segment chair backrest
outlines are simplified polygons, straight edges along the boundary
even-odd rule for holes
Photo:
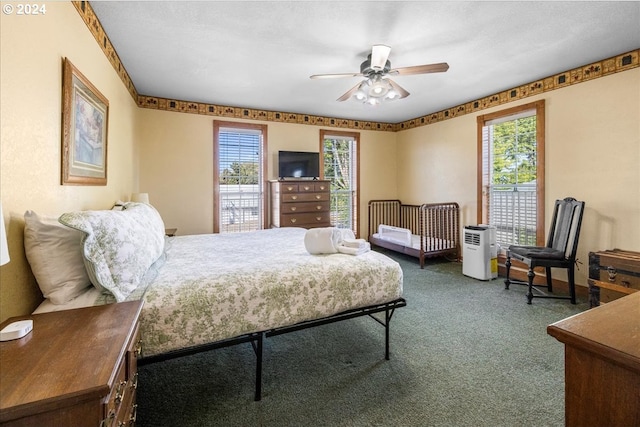
[[[554,210],[551,227],[548,238],[547,247],[563,251],[567,260],[575,260],[582,219],[585,203],[577,200],[571,197],[568,197],[562,200],[556,200]]]

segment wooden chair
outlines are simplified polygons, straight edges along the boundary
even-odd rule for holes
[[[576,304],[574,268],[576,261],[576,255],[582,219],[585,203],[570,197],[560,200],[556,200],[552,221],[547,243],[545,247],[510,245],[506,253],[506,272],[505,289],[509,289],[511,283],[519,284],[528,286],[527,303],[531,305],[533,297],[542,298],[549,298],[570,299],[572,304]],[[567,269],[570,296],[559,296],[543,294],[533,295],[533,289],[540,291],[539,287],[545,287],[540,285],[533,285],[535,267],[544,267],[546,271],[547,292],[553,292],[552,285],[551,268],[562,268]],[[528,282],[510,279],[511,258],[525,263],[528,267]]]

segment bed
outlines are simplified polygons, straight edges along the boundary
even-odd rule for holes
[[[255,399],[260,401],[262,384],[262,343],[265,338],[323,324],[369,315],[385,328],[385,358],[389,359],[389,325],[395,309],[407,305],[402,296],[402,271],[398,263],[380,253],[370,251],[356,256],[344,254],[309,255],[303,242],[307,230],[300,228],[278,228],[247,233],[217,234],[165,237],[163,224],[156,210],[145,204],[126,204],[124,211],[87,211],[64,214],[59,218],[58,233],[81,233],[83,242],[79,252],[91,285],[73,293],[72,297],[56,303],[51,290],[42,289],[46,298],[35,313],[141,299],[145,300],[140,325],[143,343],[141,365],[206,350],[242,343],[251,343],[256,353],[256,380]],[[30,235],[34,226],[25,213],[25,248],[36,279],[44,273],[38,270]],[[78,235],[69,240],[79,244]]]
[[[426,258],[442,256],[460,260],[460,249],[459,206],[456,202],[434,203],[416,205],[404,204],[399,200],[371,200],[368,204],[369,233],[368,238],[371,244],[419,258],[420,268],[424,268],[424,263]]]

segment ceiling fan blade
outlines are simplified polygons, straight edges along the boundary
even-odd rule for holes
[[[352,88],[336,100],[338,101],[345,101],[349,99],[355,92],[357,92],[362,82],[360,82],[357,84]]]
[[[397,68],[389,71],[388,75],[410,75],[432,73],[445,72],[449,69],[449,65],[446,63],[437,63],[433,64],[429,64],[414,66]]]
[[[391,47],[384,45],[373,45],[372,50],[370,63],[371,68],[375,70],[380,70],[384,69],[390,53]]]
[[[313,79],[338,78],[347,77],[355,77],[363,75],[360,73],[335,73],[333,74],[319,74],[311,75],[310,78]]]
[[[390,79],[386,79],[389,83],[398,94],[400,99],[404,98],[410,95],[410,93],[403,88],[392,80]]]

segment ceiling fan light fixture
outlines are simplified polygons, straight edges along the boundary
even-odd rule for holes
[[[387,79],[382,79],[378,74],[370,78],[371,84],[369,90],[369,96],[377,98],[384,98],[387,94],[392,88]]]
[[[392,101],[400,98],[400,94],[393,89],[387,93],[387,94],[385,98],[387,100]]]
[[[376,98],[369,98],[363,102],[365,103],[363,104],[370,106],[376,106],[380,104],[380,99]]]
[[[408,75],[447,72],[449,65],[445,62],[404,67],[392,69],[388,58],[391,50],[388,45],[373,45],[371,53],[360,66],[360,73],[339,73],[310,75],[311,79],[341,77],[356,77],[360,75],[366,78],[365,80],[350,89],[336,100],[342,102],[351,99],[370,105],[377,105],[383,102],[406,98],[411,94],[395,82],[386,76],[393,75]]]

